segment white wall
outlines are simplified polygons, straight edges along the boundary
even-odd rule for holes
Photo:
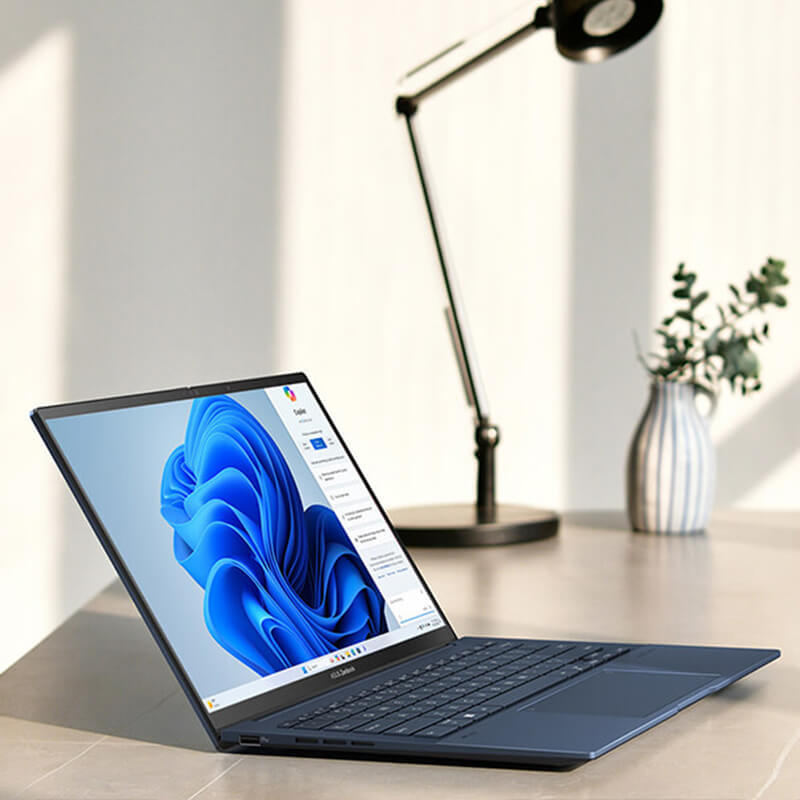
[[[277,2],[6,1],[0,31],[0,343],[3,370],[0,415],[4,443],[0,495],[4,516],[0,545],[1,668],[23,653],[108,580],[111,572],[26,419],[27,409],[41,403],[299,368],[310,373],[387,506],[473,498],[472,430],[442,317],[443,294],[403,125],[392,111],[396,80],[406,69],[504,11],[496,0]],[[658,32],[629,52],[601,65],[575,66],[556,55],[550,32],[539,33],[422,105],[418,123],[481,359],[494,417],[502,428],[498,476],[500,499],[560,508],[620,507],[624,450],[645,400],[646,382],[634,360],[630,330],[644,335],[667,307],[670,271],[685,258],[713,289],[740,278],[769,254],[784,257],[800,282],[798,60],[793,41],[800,8],[787,0],[683,2],[670,0]],[[746,400],[724,399],[714,425],[720,460],[719,505],[796,508],[800,463],[800,370],[795,353],[800,329],[800,295],[790,290],[790,308],[773,319],[773,340],[764,352],[764,394]]]
[[[280,358],[285,365],[303,365],[318,384],[386,505],[473,499],[475,479],[471,413],[466,406],[443,317],[444,294],[404,126],[392,108],[397,80],[403,73],[460,36],[492,21],[498,15],[496,2],[409,2],[402,5],[351,0],[328,7],[301,1],[291,3],[287,14],[286,119],[282,196],[286,199],[286,224],[282,238],[281,323],[278,329]],[[468,309],[494,415],[501,427],[499,480],[501,497],[541,504],[563,505],[567,470],[564,433],[567,423],[564,347],[567,340],[570,242],[572,67],[555,56],[550,37],[542,34],[515,48],[420,107],[417,123]]]
[[[571,65],[556,54],[550,32],[541,32],[422,104],[417,118],[455,264],[461,279],[495,418],[502,428],[498,478],[500,499],[561,508],[611,508],[623,505],[622,467],[628,440],[644,405],[648,385],[633,355],[632,328],[644,339],[669,305],[670,274],[681,259],[698,268],[704,284],[718,289],[743,278],[769,254],[784,257],[799,282],[797,90],[800,70],[792,36],[800,21],[797,3],[765,0],[755,13],[751,4],[719,0],[698,4],[670,0],[656,32],[631,50],[601,65]],[[303,366],[316,379],[387,506],[472,499],[474,479],[471,426],[442,318],[443,292],[402,122],[391,112],[395,80],[407,69],[498,15],[497,2],[407,2],[400,6],[355,0],[330,6],[298,0],[288,8],[284,180],[286,219],[282,240],[279,357],[285,366]],[[745,400],[724,396],[712,430],[719,445],[719,504],[755,508],[796,507],[800,459],[800,365],[795,354],[800,328],[800,300],[790,286],[790,307],[773,318],[773,340],[763,352],[763,394]]]
[[[0,275],[0,431],[4,445],[0,471],[0,628],[0,670],[19,657],[111,579],[110,567],[26,416],[34,405],[274,372],[275,263],[279,224],[278,169],[283,10],[280,2],[237,2],[237,13],[210,1],[25,2],[5,1],[0,29]]]
[[[682,258],[708,275],[708,286],[723,293],[728,282],[740,283],[748,271],[760,265],[767,254],[785,258],[794,283],[788,290],[789,308],[771,316],[772,340],[762,352],[764,393],[744,399],[724,396],[712,429],[718,448],[719,470],[718,505],[757,508],[797,508],[800,504],[800,310],[800,155],[797,144],[800,139],[800,59],[796,44],[800,6],[788,0],[771,0],[754,5],[743,0],[717,0],[709,3],[671,3],[661,41],[659,114],[655,128],[657,139],[656,209],[659,213],[653,263],[656,313],[663,311],[672,265]]]

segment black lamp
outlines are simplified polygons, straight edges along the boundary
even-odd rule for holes
[[[476,48],[473,40],[460,41],[405,75],[405,85],[417,85],[396,97],[395,110],[404,117],[448,299],[447,319],[468,402],[475,414],[476,457],[478,461],[476,504],[456,504],[396,509],[389,514],[401,538],[409,546],[463,546],[504,544],[548,538],[557,534],[559,519],[554,512],[500,504],[495,501],[495,450],[500,438],[499,429],[491,421],[476,359],[471,344],[465,315],[452,271],[447,263],[422,158],[414,130],[414,117],[422,100],[535,31],[546,28],[554,29],[557,48],[562,55],[576,61],[597,62],[625,49],[646,36],[656,25],[663,8],[662,0],[554,0],[536,10],[533,18],[495,34]]]

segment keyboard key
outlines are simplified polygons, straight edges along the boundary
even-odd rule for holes
[[[494,702],[506,707],[513,704],[534,694],[541,692],[566,680],[572,676],[563,671],[553,672],[522,685],[506,693],[499,695],[492,699]]]
[[[463,718],[461,715],[448,717],[442,720],[440,724],[444,725],[448,725],[458,729],[465,727],[473,722],[475,720]]]
[[[537,652],[543,649],[549,645],[541,643],[535,643],[531,642],[529,643],[524,643],[518,648],[519,652],[523,653],[527,655]]]
[[[362,713],[358,713],[350,717],[345,720],[337,720],[340,721],[344,721],[353,722],[357,725],[364,724],[371,722],[376,721],[376,718],[372,716],[365,716],[363,712]]]
[[[497,705],[479,705],[467,710],[470,711],[474,711],[482,713],[487,716],[497,711],[501,710],[501,706]]]
[[[603,663],[626,653],[631,649],[624,647],[619,648],[615,648],[609,652],[605,652],[600,655],[600,658]]]
[[[358,733],[382,733],[394,723],[388,722],[384,719],[380,719],[378,720],[374,720],[363,725],[362,725],[356,729]]]
[[[333,723],[325,727],[324,730],[337,731],[350,731],[362,724],[364,722],[354,717],[350,717]]]
[[[315,717],[310,720],[304,721],[295,727],[313,730],[319,730],[340,720],[339,718],[325,715],[321,715]]]
[[[422,716],[405,722],[387,730],[386,733],[394,735],[411,735],[424,728],[430,727],[438,723],[440,719],[430,716]]]
[[[447,713],[447,715],[452,715],[457,714],[468,708],[472,707],[476,704],[467,698],[463,700],[452,703],[439,707],[439,709]]]
[[[477,691],[470,694],[468,697],[475,701],[488,700],[502,693],[505,690],[497,686],[488,686],[485,688]]]
[[[416,715],[420,715],[426,713],[432,709],[437,707],[440,705],[434,701],[424,701],[412,705],[405,708],[406,711],[412,712]]]
[[[468,709],[462,713],[449,718],[447,719],[463,720],[468,723],[477,721],[489,715],[487,712],[480,712],[474,709]]]
[[[438,694],[437,699],[444,703],[462,696],[468,693],[466,688],[462,687],[454,687]]]

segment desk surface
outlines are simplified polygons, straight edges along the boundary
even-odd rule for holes
[[[558,539],[495,549],[414,551],[422,570],[459,634],[781,647],[783,658],[600,758],[569,772],[556,772],[364,762],[310,758],[225,755],[214,752],[176,682],[120,585],[115,583],[0,677],[0,797],[44,798],[151,798],[184,800],[253,797],[415,798],[422,789],[427,797],[491,798],[577,797],[596,798],[799,798],[800,786],[800,514],[718,513],[707,536],[685,538],[657,537],[627,532],[619,513],[568,514]]]

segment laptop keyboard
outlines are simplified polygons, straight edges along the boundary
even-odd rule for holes
[[[533,695],[603,664],[627,652],[630,648],[590,644],[497,640],[488,640],[464,647],[447,656],[438,658],[336,701],[325,704],[280,723],[279,727],[319,731],[349,732],[362,734],[415,736],[432,739],[443,737]]]

